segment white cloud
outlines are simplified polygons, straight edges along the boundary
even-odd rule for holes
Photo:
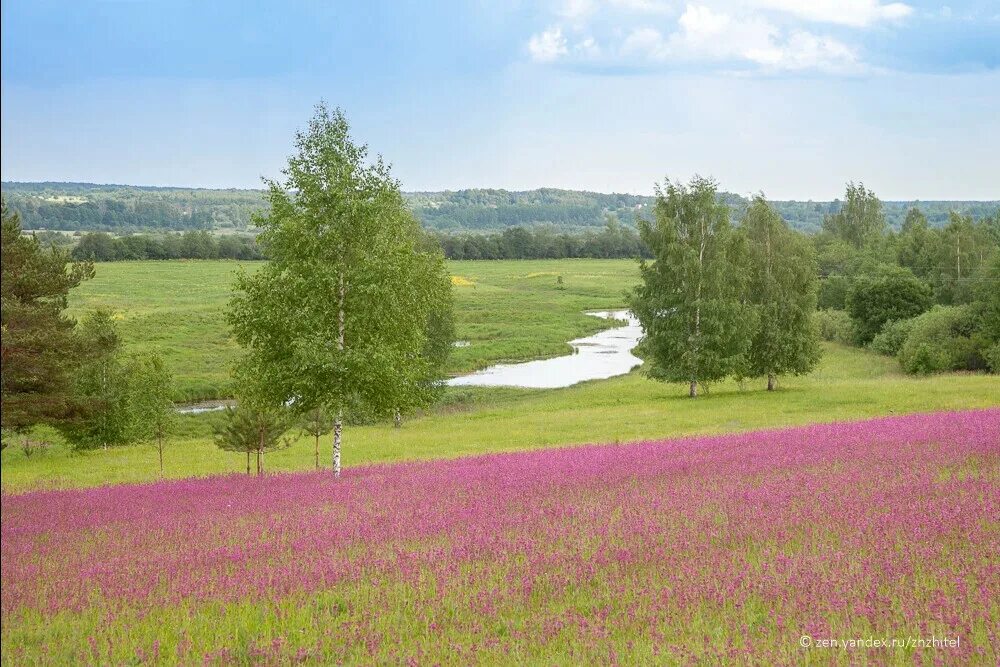
[[[855,27],[866,27],[880,21],[889,21],[902,19],[912,14],[913,9],[910,5],[900,2],[883,3],[878,0],[752,0],[752,4],[761,8],[782,11],[809,21],[831,23]]]
[[[544,63],[553,62],[568,54],[567,41],[560,27],[553,27],[531,37],[528,44],[528,50],[533,60]]]
[[[587,37],[573,45],[573,52],[588,60],[594,60],[601,57],[602,53],[600,46],[593,37]]]
[[[747,11],[748,4],[786,10],[806,3],[794,3],[789,0],[745,0],[727,3],[732,9],[720,9],[720,0],[687,4],[677,18],[663,27],[651,13],[664,5],[656,0],[574,0],[563,6],[563,15],[575,19],[567,24],[557,24],[529,38],[528,50],[533,60],[543,63],[561,62],[582,65],[636,66],[641,67],[699,63],[721,64],[734,69],[754,68],[769,71],[797,71],[814,70],[838,73],[858,72],[865,68],[856,50],[842,40],[783,23],[774,24],[760,9]],[[605,21],[603,14],[598,21],[591,13],[612,6],[627,6],[639,12],[628,21]],[[884,9],[899,4],[885,5],[863,0],[843,0],[848,8],[866,6]],[[817,17],[823,15],[826,0],[816,0],[814,13]],[[856,13],[851,21],[861,20]]]
[[[835,39],[800,30],[784,35],[777,27],[758,17],[736,18],[728,14],[714,11],[701,5],[689,5],[678,21],[678,29],[666,37],[656,28],[644,27],[632,30],[621,43],[620,56],[662,63],[679,62],[742,62],[754,64],[766,69],[794,71],[812,69],[834,72],[856,71],[860,66],[856,53],[850,47]]]

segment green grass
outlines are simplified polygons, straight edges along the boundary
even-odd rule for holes
[[[743,389],[730,381],[712,386],[709,395],[693,400],[686,398],[685,386],[651,381],[637,371],[619,378],[590,382],[559,390],[452,389],[431,413],[407,419],[398,431],[389,424],[345,428],[344,465],[448,457],[564,445],[637,440],[863,418],[876,415],[985,407],[1000,404],[1000,377],[978,374],[952,374],[920,378],[902,375],[895,360],[845,346],[827,345],[821,366],[810,376],[783,379],[778,392],[763,392],[759,382]],[[145,445],[75,454],[56,443],[46,451],[27,458],[17,446],[2,451],[1,486],[7,493],[42,487],[71,487],[154,480],[158,477],[155,450]],[[218,450],[211,442],[211,415],[183,418],[184,435],[170,445],[165,457],[166,476],[176,478],[242,471],[245,458]],[[313,466],[313,445],[310,438],[298,438],[290,448],[267,455],[265,465],[268,471],[307,470]],[[328,436],[322,440],[321,459],[325,466],[331,455]]]
[[[456,348],[448,366],[450,374],[468,371],[502,361],[521,361],[568,353],[566,341],[596,332],[607,325],[583,311],[623,306],[625,291],[638,280],[637,264],[630,260],[571,260],[450,262],[447,269],[457,278],[455,288],[457,337],[470,343],[469,347]],[[238,348],[228,333],[223,314],[230,292],[233,276],[240,264],[232,261],[179,261],[98,263],[96,277],[72,292],[71,307],[74,316],[101,306],[116,311],[127,346],[136,351],[155,350],[162,355],[177,380],[177,399],[190,401],[230,396],[229,370]],[[251,272],[259,263],[249,262],[242,264]],[[562,290],[557,283],[557,276],[563,276]]]

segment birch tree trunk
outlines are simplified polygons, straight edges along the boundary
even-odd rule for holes
[[[399,409],[396,409],[394,413],[394,427],[398,429],[401,428],[401,414]]]
[[[338,300],[338,335],[337,348],[341,353],[345,348],[345,297],[346,293],[344,275],[341,271],[339,275]],[[335,477],[339,478],[341,470],[341,448],[343,416],[342,413],[342,408],[338,408],[337,416],[334,423],[333,436],[333,472]]]
[[[316,434],[315,439],[314,454],[315,464],[315,468],[318,470],[320,467],[319,450],[319,446],[320,436]]]
[[[342,411],[338,410],[337,416],[334,423],[333,436],[333,470],[334,476],[339,478],[341,469],[341,448],[342,426]]]
[[[768,374],[767,391],[774,391],[776,386],[776,378],[774,374]]]

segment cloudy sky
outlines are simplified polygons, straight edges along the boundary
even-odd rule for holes
[[[384,155],[407,190],[555,187],[649,193],[656,181],[712,174],[726,190],[747,193],[763,190],[772,198],[829,199],[841,193],[846,180],[862,180],[886,199],[1000,199],[1000,1],[886,2],[876,0],[554,0],[550,2],[187,2],[3,0],[2,19],[2,179],[55,180],[216,187],[258,187],[261,175],[276,176],[290,150],[292,134],[320,98],[346,109],[357,138]]]

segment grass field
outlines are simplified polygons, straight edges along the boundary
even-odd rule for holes
[[[768,393],[759,384],[742,389],[729,381],[712,387],[709,395],[695,400],[687,399],[685,386],[653,382],[637,371],[623,377],[585,383],[559,390],[449,389],[443,402],[427,414],[407,419],[399,430],[388,424],[345,428],[344,465],[437,458],[585,443],[606,443],[863,418],[880,415],[987,407],[1000,404],[1000,377],[980,374],[952,374],[919,379],[902,374],[895,360],[853,348],[827,344],[821,366],[810,376],[783,379],[779,391]],[[93,486],[109,483],[150,481],[158,477],[155,451],[148,445],[75,453],[56,445],[27,459],[17,446],[2,451],[2,488],[9,492],[38,488]],[[183,417],[183,434],[165,452],[166,476],[176,478],[242,471],[246,459],[218,450],[211,441],[211,422],[218,414]],[[266,455],[265,469],[272,471],[309,470],[313,465],[313,444],[309,438],[298,438],[290,448]],[[323,464],[330,460],[330,438],[324,438],[320,447]]]
[[[598,331],[607,325],[583,311],[623,306],[625,291],[638,280],[637,264],[631,260],[549,260],[543,261],[449,262],[448,269],[454,277],[457,337],[471,344],[455,349],[448,368],[449,373],[468,371],[501,361],[519,361],[558,355],[569,351],[566,341]],[[238,348],[229,337],[223,314],[230,292],[233,275],[240,263],[229,261],[178,261],[98,263],[96,277],[72,292],[71,307],[76,316],[98,306],[116,311],[126,343],[134,350],[159,350],[177,381],[177,399],[191,401],[229,396],[229,369]],[[243,264],[251,272],[256,263]]]

